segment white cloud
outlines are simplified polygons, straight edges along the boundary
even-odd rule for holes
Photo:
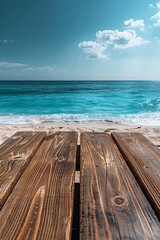
[[[136,20],[134,21],[133,19],[129,19],[129,20],[124,21],[124,24],[127,29],[131,29],[138,28],[142,31],[144,30],[144,25],[145,27],[144,22],[144,20]]]
[[[154,22],[154,24],[153,25],[157,27],[159,27],[160,25],[160,2],[158,2],[154,5],[152,4],[148,5],[152,8],[154,8],[158,9],[158,12],[154,15],[151,17],[151,20],[155,21]]]
[[[11,43],[13,42],[13,40],[0,40],[0,43],[6,43],[4,44]]]
[[[28,67],[23,69],[20,74],[23,76],[26,76],[27,79],[45,80],[50,80],[57,79],[57,80],[62,78],[67,77],[68,73],[68,70],[64,68],[58,68],[54,66],[40,66],[36,67]]]
[[[156,5],[157,8],[160,9],[160,2],[157,2]]]
[[[97,40],[102,46],[113,45],[113,48],[116,49],[124,49],[131,48],[137,46],[139,46],[148,42],[144,40],[144,39],[138,36],[137,35],[135,30],[126,30],[122,31],[116,30],[106,30],[102,31],[98,31],[96,35],[97,39]]]
[[[4,62],[0,62],[0,79],[12,79],[31,80],[46,80],[63,79],[69,75],[70,73],[68,69],[55,67],[56,66],[43,66],[31,67],[28,65],[23,64],[19,63],[12,63]]]
[[[149,7],[152,8],[156,8],[160,9],[160,2],[158,2],[154,5],[155,4],[149,4]]]
[[[28,67],[23,70],[23,72],[33,76],[36,76],[41,75],[41,77],[54,77],[56,74],[61,73],[65,73],[68,71],[64,68],[57,68],[53,66],[43,66],[39,67]]]
[[[25,67],[28,65],[20,63],[4,62],[0,62],[0,68],[14,68]]]
[[[160,26],[160,11],[158,11],[155,15],[150,18],[155,21],[154,24],[154,26]]]
[[[155,8],[155,7],[153,4],[149,4],[150,9],[151,8]]]
[[[88,54],[89,58],[106,58],[106,54],[105,56],[104,51],[106,50],[106,46],[104,46],[99,43],[95,41],[84,41],[80,43],[79,44],[79,48],[80,48],[85,52]]]
[[[80,43],[79,44],[79,48],[83,50],[86,54],[87,53],[89,58],[105,58],[110,59],[108,58],[105,51],[110,48],[112,47],[114,50],[117,49],[124,49],[131,48],[145,44],[149,42],[147,41],[145,41],[142,37],[138,36],[135,30],[128,29],[123,31],[115,30],[108,30],[98,31],[96,34],[96,41],[84,41]]]

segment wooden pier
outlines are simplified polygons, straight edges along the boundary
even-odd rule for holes
[[[80,135],[80,146],[78,145],[78,133],[74,132],[18,132],[0,146],[0,240],[12,240],[30,239],[49,240],[53,239],[58,240],[93,240],[104,240],[102,239],[117,240],[121,239],[128,240],[153,240],[160,240],[160,149],[139,133],[112,133],[111,135],[104,133],[85,132]],[[75,180],[75,176],[80,173],[80,181]]]

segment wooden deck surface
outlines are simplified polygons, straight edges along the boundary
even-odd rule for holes
[[[142,188],[147,197],[151,203],[159,219],[160,219],[160,150],[147,139],[145,137],[138,133],[113,133],[112,135],[125,159],[130,167],[138,182]]]
[[[32,239],[49,240],[53,239],[58,240],[76,240],[81,239],[92,240],[106,239],[143,240],[160,240],[160,223],[158,219],[160,212],[160,150],[140,134],[131,133],[127,135],[123,133],[115,133],[111,136],[106,133],[82,133],[80,139],[80,149],[77,145],[79,135],[75,132],[59,132],[55,133],[35,132],[18,132],[0,146],[0,240],[11,240]],[[75,172],[80,160],[80,183],[75,182]],[[80,185],[80,198],[77,190],[77,184]],[[79,212],[80,219],[76,219],[77,208]],[[75,230],[77,226],[77,233]]]
[[[154,212],[124,160],[115,144],[110,136],[104,133],[82,133],[81,138],[81,196],[80,201],[81,205],[80,220],[80,239],[138,239],[136,240],[145,239],[160,239],[160,227],[158,219],[156,217]]]
[[[45,135],[45,133],[28,132],[19,132],[10,138],[0,146],[0,210],[6,200],[25,169],[27,166],[32,157],[40,145]]]
[[[63,239],[61,240],[70,239],[72,219],[73,198],[74,188],[74,180],[76,159],[77,133],[69,133],[58,133],[47,136],[32,159],[26,170],[10,195],[6,203],[1,211],[0,220],[0,240],[10,240],[14,239],[18,240],[23,239]]]

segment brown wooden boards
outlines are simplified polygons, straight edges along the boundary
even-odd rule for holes
[[[138,133],[113,133],[112,135],[120,150],[135,176],[138,182],[139,183],[155,211],[159,219],[160,219],[160,150],[147,139],[142,135]]]
[[[51,134],[46,137],[32,159],[24,173],[6,202],[1,211],[0,220],[0,239],[6,240],[17,239],[15,240],[28,239],[43,239],[47,240],[54,239],[61,240],[70,239],[72,216],[74,185],[74,180],[76,159],[77,137],[77,133],[73,132],[58,132],[60,133]]]
[[[18,132],[6,141],[0,146],[0,210],[10,193],[22,174],[34,154],[41,143],[45,135],[45,133],[41,132]]]
[[[156,240],[160,239],[160,224],[154,212],[130,170],[119,151],[116,145],[110,136],[104,133],[81,133],[81,161],[80,204],[80,239],[96,239],[94,240],[103,239],[138,239],[136,240],[149,239]]]

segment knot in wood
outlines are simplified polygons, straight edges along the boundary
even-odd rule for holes
[[[149,168],[149,167],[145,165],[145,166],[142,167],[146,169],[148,168]]]
[[[124,203],[124,199],[122,197],[118,196],[117,195],[114,199],[114,202],[118,205],[122,205]]]
[[[65,157],[61,156],[57,156],[57,159],[55,159],[59,162],[65,161]]]

